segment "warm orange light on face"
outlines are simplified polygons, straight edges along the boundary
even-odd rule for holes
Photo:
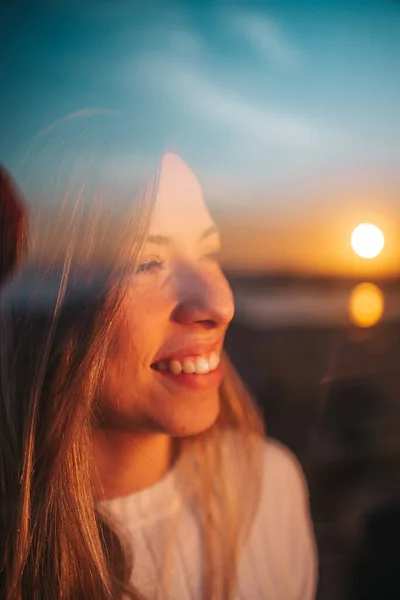
[[[362,223],[355,228],[351,237],[351,244],[353,249],[357,255],[363,258],[370,259],[374,258],[380,254],[384,246],[384,237],[382,231],[374,225],[367,223]]]
[[[360,327],[369,327],[375,325],[382,317],[384,309],[384,299],[381,290],[376,286],[370,283],[364,283],[356,286],[351,292],[349,309],[351,318],[354,323]]]

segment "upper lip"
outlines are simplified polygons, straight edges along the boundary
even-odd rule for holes
[[[195,357],[201,355],[211,354],[213,352],[220,352],[222,345],[222,340],[210,342],[201,341],[201,342],[181,345],[169,348],[158,355],[154,360],[152,364],[160,363],[160,362],[172,360],[182,360],[189,357]]]

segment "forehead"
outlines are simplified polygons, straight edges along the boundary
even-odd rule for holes
[[[178,156],[172,153],[168,153],[163,156],[161,164],[155,209],[150,228],[151,234],[159,234],[167,236],[184,235],[197,235],[212,225],[213,221],[203,197],[202,189],[196,176],[187,164]]]

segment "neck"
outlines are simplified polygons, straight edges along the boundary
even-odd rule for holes
[[[123,496],[153,485],[163,477],[169,470],[174,458],[172,437],[162,434],[138,434],[100,429],[94,429],[92,438],[93,456],[98,476],[97,495],[99,500],[105,500]]]

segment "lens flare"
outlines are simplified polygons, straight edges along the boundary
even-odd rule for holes
[[[382,317],[384,310],[384,298],[380,289],[372,283],[362,283],[353,288],[350,296],[349,311],[353,323],[360,327],[370,327],[379,322]]]

